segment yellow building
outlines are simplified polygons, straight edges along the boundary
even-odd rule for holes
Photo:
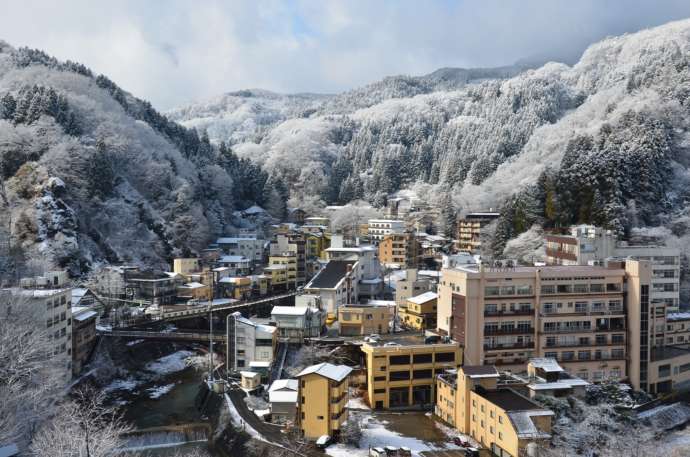
[[[364,343],[362,349],[366,357],[368,398],[371,407],[376,409],[407,408],[414,406],[433,406],[435,397],[434,392],[436,384],[434,380],[436,375],[448,369],[454,369],[462,364],[462,351],[456,342],[426,344],[423,337],[404,336],[384,345]]]
[[[419,330],[432,329],[436,329],[437,301],[437,294],[434,292],[426,292],[424,293],[407,299],[405,307],[399,307],[399,315],[401,324],[408,328]]]
[[[401,268],[414,268],[417,266],[421,252],[421,245],[412,232],[394,233],[387,235],[380,241],[378,248],[380,262],[387,265],[397,265]]]
[[[351,368],[343,365],[335,365],[328,363],[320,363],[306,368],[296,376],[299,380],[298,399],[298,423],[302,434],[306,439],[315,440],[324,435],[335,437],[339,434],[342,425],[347,419],[347,403],[349,398],[348,391],[349,385],[348,378],[352,370]]]
[[[264,268],[264,274],[271,276],[271,283],[274,290],[292,290],[296,288],[297,274],[297,252],[286,252],[269,256],[269,265]]]
[[[181,275],[186,276],[192,273],[199,273],[201,270],[201,266],[200,259],[196,258],[175,258],[173,261],[173,272]]]
[[[529,443],[550,440],[553,412],[544,408],[511,389],[498,386],[499,374],[493,366],[484,365],[459,367],[457,372],[447,372],[437,377],[437,389],[438,393],[435,412],[442,419],[452,425],[460,432],[470,436],[484,447],[489,448],[497,457],[517,457],[525,454]]]
[[[346,336],[380,334],[387,334],[390,330],[390,324],[393,313],[391,307],[385,305],[363,304],[347,304],[338,308],[338,319],[340,327],[339,334]]]
[[[252,293],[252,282],[250,277],[226,277],[219,280],[218,287],[222,290],[223,296],[240,300],[250,298]]]

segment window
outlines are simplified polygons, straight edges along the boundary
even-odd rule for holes
[[[604,284],[599,284],[590,284],[590,292],[595,293],[599,293],[604,291]]]
[[[413,363],[417,364],[428,363],[432,363],[432,354],[430,353],[428,354],[414,354],[413,357]]]
[[[374,377],[374,381],[376,382],[381,381],[385,381],[386,379],[386,377],[384,376],[376,376],[378,377]]]
[[[435,361],[438,362],[454,362],[455,360],[455,353],[453,352],[445,352],[443,353],[436,353],[435,356]]]
[[[555,292],[555,286],[551,285],[542,285],[541,288],[541,294],[554,294]]]
[[[502,424],[503,423],[503,419],[502,416],[499,416],[498,418],[498,422]],[[500,431],[499,433],[499,439],[501,436]]]
[[[587,284],[583,284],[579,283],[578,284],[574,284],[573,289],[574,292],[577,293],[587,293],[589,289]]]
[[[408,371],[394,371],[389,373],[389,381],[408,380],[410,379],[410,372]]]
[[[317,420],[324,420],[324,416],[317,416]]]
[[[502,440],[503,438],[502,434],[503,433],[499,432],[498,435],[499,440]]]
[[[494,429],[494,428],[495,427],[491,426],[489,427],[490,431],[491,434],[495,434]]]
[[[485,292],[485,296],[498,296],[500,292],[500,290],[498,286],[486,286],[484,292]]]
[[[505,286],[501,287],[501,295],[515,295],[515,287],[513,286]]]
[[[532,293],[532,287],[529,285],[518,285],[517,288],[517,294],[520,295],[531,295]]]
[[[374,389],[374,393],[377,394],[381,394],[386,392],[386,391],[385,387],[384,389]]]
[[[408,355],[404,355],[400,356],[391,356],[389,361],[389,365],[406,365],[410,364],[410,356]]]
[[[428,369],[426,370],[414,370],[413,373],[413,379],[431,379],[433,375],[432,370]]]

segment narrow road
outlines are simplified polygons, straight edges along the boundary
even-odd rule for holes
[[[247,424],[253,428],[267,440],[274,443],[284,445],[288,444],[286,439],[281,432],[281,427],[276,425],[269,424],[260,419],[254,412],[249,409],[244,401],[246,394],[244,391],[237,389],[233,389],[227,393],[235,408],[241,417]]]

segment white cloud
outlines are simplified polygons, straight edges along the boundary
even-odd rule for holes
[[[95,1],[79,0],[52,2],[33,0],[0,0],[0,37],[15,45],[41,48],[59,58],[80,61],[100,73],[104,73],[126,89],[164,109],[228,91],[254,87],[286,92],[306,91],[329,92],[344,90],[393,74],[422,74],[443,66],[490,66],[508,64],[525,57],[552,57],[573,60],[587,44],[602,37],[634,30],[690,15],[690,3],[683,0],[654,1],[636,0],[608,1],[532,0],[508,2],[495,0],[417,2],[412,0],[370,2],[363,0],[222,1],[218,0],[152,2],[129,0]]]

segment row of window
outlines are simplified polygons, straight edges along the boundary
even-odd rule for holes
[[[605,350],[597,350],[593,351],[585,350],[574,352],[576,351],[550,352],[545,352],[545,357],[552,358],[562,361],[572,361],[579,360],[577,361],[600,360],[617,360],[625,358],[625,350],[621,348],[616,348],[609,351]]]

